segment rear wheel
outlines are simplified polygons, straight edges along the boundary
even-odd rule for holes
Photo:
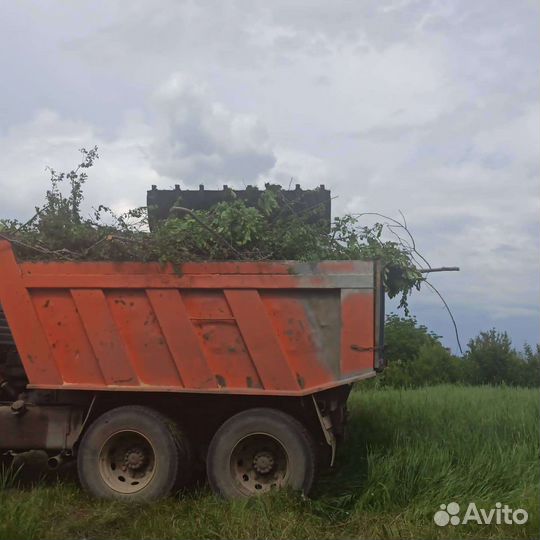
[[[210,484],[215,492],[227,498],[249,497],[285,487],[308,493],[313,483],[315,470],[315,457],[311,437],[302,424],[289,415],[277,410],[260,408],[248,410],[235,415],[223,424],[212,439],[207,456],[207,471]]]
[[[93,495],[103,498],[116,498],[134,500],[149,500],[169,495],[178,484],[187,482],[191,465],[191,455],[187,440],[172,421],[150,408],[138,406],[127,406],[114,409],[101,416],[93,423],[85,434],[79,447],[77,460],[79,477],[83,487]]]

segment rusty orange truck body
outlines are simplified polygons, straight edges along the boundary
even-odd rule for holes
[[[0,303],[7,326],[0,335],[0,449],[10,454],[37,448],[49,452],[51,465],[76,457],[83,486],[96,495],[130,498],[150,498],[162,495],[186,481],[198,460],[205,463],[212,488],[226,496],[250,495],[284,485],[309,490],[316,465],[332,458],[345,420],[345,403],[352,383],[375,375],[384,365],[381,354],[384,301],[379,264],[371,261],[186,263],[176,267],[157,263],[65,262],[17,262],[9,242],[0,242]]]

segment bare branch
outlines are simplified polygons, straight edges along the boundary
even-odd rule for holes
[[[455,320],[451,310],[447,303],[441,294],[436,287],[429,282],[428,280],[423,281],[435,292],[443,303],[451,319],[454,328],[457,344],[461,354],[464,355],[460,341],[458,328]]]
[[[415,242],[412,234],[407,227],[406,222],[402,223],[395,219],[389,216],[382,214],[374,212],[365,212],[367,213],[354,214],[355,217],[370,216],[374,216],[381,217],[391,222],[399,228],[402,228],[410,239],[412,248],[411,249],[425,264],[428,268],[431,267],[430,263],[417,251]]]
[[[418,270],[419,272],[424,273],[443,272],[456,271],[460,271],[460,267],[441,267],[437,268],[419,269]]]

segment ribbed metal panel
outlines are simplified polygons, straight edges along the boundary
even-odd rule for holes
[[[8,326],[6,318],[1,306],[0,304],[0,345],[12,345],[14,344],[11,332]]]
[[[179,269],[147,263],[17,263],[9,244],[0,242],[0,298],[31,388],[46,388],[194,392],[267,395],[304,395],[339,386],[374,375],[375,327],[374,322],[378,267],[369,261],[328,261],[316,263],[272,262],[187,263]]]

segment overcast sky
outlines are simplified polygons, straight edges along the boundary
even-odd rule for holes
[[[0,217],[30,218],[48,183],[46,165],[61,170],[79,162],[78,148],[99,145],[101,159],[92,171],[87,191],[89,204],[102,202],[119,209],[142,205],[151,183],[166,189],[179,182],[183,187],[259,184],[269,180],[289,186],[290,179],[306,188],[325,183],[334,195],[334,215],[346,212],[379,212],[396,217],[403,211],[419,248],[434,265],[460,265],[461,273],[434,275],[432,279],[454,310],[463,342],[489,327],[509,330],[516,346],[539,341],[540,200],[539,3],[535,0],[397,1],[260,0],[196,1],[162,0],[22,1],[1,3],[0,64],[2,80],[0,87]],[[452,327],[438,299],[428,289],[414,295],[412,306],[419,320],[444,336],[445,342],[455,350]]]

